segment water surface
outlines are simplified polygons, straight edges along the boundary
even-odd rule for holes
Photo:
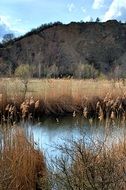
[[[46,157],[51,158],[57,156],[59,156],[59,152],[56,148],[57,145],[63,145],[64,143],[68,143],[68,140],[72,139],[77,140],[79,140],[84,137],[85,141],[87,144],[91,144],[93,138],[93,141],[103,141],[107,138],[107,143],[110,147],[112,143],[117,143],[124,135],[125,131],[125,127],[119,126],[115,123],[115,124],[112,123],[107,126],[106,127],[105,123],[95,122],[92,123],[92,120],[85,120],[83,116],[74,117],[70,116],[67,117],[59,118],[44,118],[41,122],[34,124],[27,124],[25,125],[25,129],[28,133],[32,132],[37,146],[43,151],[46,156]]]

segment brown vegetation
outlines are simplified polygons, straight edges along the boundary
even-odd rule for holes
[[[35,145],[33,140],[30,135],[27,139],[22,129],[15,126],[15,128],[11,129],[7,128],[1,129],[0,146],[0,189],[3,190],[26,190],[45,189],[47,173],[46,171],[46,167],[43,155],[40,151],[35,148]]]
[[[9,80],[5,79],[0,83],[1,89],[5,89],[1,93],[0,105],[1,115],[1,122],[5,122],[10,121],[13,125],[13,122],[17,122],[21,119],[25,120],[29,120],[40,119],[44,114],[49,115],[58,115],[56,116],[68,114],[74,115],[78,114],[78,113],[82,115],[86,118],[96,118],[101,121],[107,118],[113,120],[117,119],[125,121],[126,117],[126,89],[125,85],[121,82],[116,82],[104,80],[98,80],[100,81],[92,80],[78,80],[68,79],[56,80],[52,79],[48,80],[29,80],[25,97],[25,99],[21,99],[24,97],[24,93],[22,83],[18,80]]]
[[[51,185],[54,186],[58,189],[67,190],[75,190],[79,189],[88,190],[120,190],[118,189],[125,190],[126,188],[126,143],[124,139],[120,140],[119,143],[110,145],[107,146],[106,141],[94,141],[92,138],[92,143],[87,145],[85,139],[83,139],[83,140],[79,142],[73,141],[59,147],[63,154],[62,158],[59,158],[55,161],[54,159],[53,163],[56,168],[57,172],[53,173],[52,179],[53,177],[54,183]],[[70,144],[70,146],[67,145]]]
[[[0,107],[1,123],[7,124],[2,133],[3,137],[1,138],[0,149],[0,189],[16,190],[20,189],[24,190],[29,189],[33,190],[42,187],[42,189],[48,189],[48,184],[55,188],[65,190],[85,189],[86,190],[111,190],[126,189],[126,146],[125,137],[116,144],[112,144],[111,146],[107,146],[106,141],[101,142],[92,140],[90,146],[86,144],[84,139],[77,142],[73,141],[70,146],[63,146],[59,147],[65,157],[59,158],[53,162],[55,170],[50,170],[50,180],[47,185],[47,175],[46,168],[43,156],[39,151],[35,150],[35,145],[33,140],[31,137],[27,139],[21,129],[17,130],[16,128],[11,130],[6,129],[9,123],[13,124],[21,119],[25,121],[26,120],[40,119],[45,114],[50,114],[63,115],[67,113],[71,114],[75,118],[77,114],[81,114],[84,118],[93,119],[97,118],[100,122],[108,118],[110,122],[114,122],[117,118],[120,122],[125,122],[126,118],[126,86],[121,82],[116,82],[104,80],[84,80],[63,79],[61,80],[31,80],[29,81],[25,99],[21,100],[24,93],[22,83],[16,79],[2,79],[0,82],[0,89],[2,89],[0,93]]]

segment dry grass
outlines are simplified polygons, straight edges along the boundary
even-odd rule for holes
[[[109,117],[113,118],[118,116],[118,109],[113,108],[114,102],[118,102],[123,100],[124,105],[126,90],[126,86],[124,86],[122,82],[116,82],[104,80],[85,80],[63,79],[50,79],[36,80],[31,79],[29,81],[26,96],[25,98],[27,103],[30,101],[30,97],[34,97],[34,101],[40,100],[39,112],[37,110],[38,115],[47,114],[57,114],[57,115],[76,112],[79,112],[85,116],[87,115],[91,117],[95,117],[95,116],[101,120],[107,115],[106,112],[108,112]],[[0,98],[1,104],[0,102],[1,110],[4,106],[3,113],[7,104],[9,103],[16,106],[19,112],[20,106],[24,100],[22,98],[24,93],[24,89],[23,84],[20,80],[16,79],[1,79],[0,84],[1,94]],[[105,108],[108,103],[109,111]],[[121,117],[125,116],[124,111]],[[119,104],[119,105],[121,109],[121,102]],[[20,116],[23,114],[21,112]],[[30,114],[33,116],[33,113]],[[98,106],[97,108],[97,104],[99,104]]]
[[[45,189],[44,188],[45,184],[46,168],[43,155],[37,150],[35,148],[33,139],[30,137],[27,139],[22,129],[21,128],[17,128],[9,129],[6,128],[2,130],[2,131],[0,139],[0,189],[3,190],[33,190],[37,189],[37,187]]]
[[[122,85],[123,84],[118,82],[114,83],[113,81],[103,80],[85,80],[65,79],[41,79],[43,80],[35,79],[30,79],[28,85],[27,97],[33,96],[37,98],[42,98],[47,100],[51,98],[56,98],[62,96],[71,96],[75,99],[80,99],[84,97],[82,96],[89,96],[91,97],[95,95],[96,96],[103,96],[107,93],[110,92],[115,95],[120,95],[123,89],[124,93],[126,91],[126,87]],[[0,80],[0,87],[1,91],[6,91],[7,97],[13,99],[19,98],[18,96],[22,94],[23,90],[23,83],[19,80],[14,78],[8,79],[9,78],[4,78]]]

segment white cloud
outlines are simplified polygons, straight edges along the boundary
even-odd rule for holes
[[[94,0],[92,7],[94,9],[101,9],[99,8],[103,7],[104,3],[104,0]]]
[[[12,18],[8,16],[0,15],[0,25],[4,26],[7,31],[11,31],[15,33],[16,34],[23,34],[27,32],[24,28],[19,27],[20,22],[22,22],[22,19],[17,18],[19,19],[12,19]]]
[[[81,7],[82,12],[85,13],[86,13],[86,9],[83,7]]]
[[[72,12],[75,8],[75,7],[74,3],[70,3],[72,4],[68,4],[67,7],[69,12]]]
[[[18,35],[21,34],[19,35],[23,34],[22,35],[26,33],[28,31],[26,29],[18,28],[20,29],[14,28],[16,29],[13,29],[16,34]]]
[[[103,17],[103,21],[105,21],[115,18],[120,17],[122,14],[122,10],[125,9],[126,9],[126,0],[113,0],[107,11]]]
[[[0,15],[0,22],[1,24],[5,24],[6,26],[10,28],[11,26],[10,22],[10,18],[11,17],[7,16]]]

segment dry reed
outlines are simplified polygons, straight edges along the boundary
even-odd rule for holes
[[[82,114],[87,118],[96,118],[101,121],[106,118],[110,118],[112,121],[116,118],[125,120],[126,114],[125,112],[126,108],[126,87],[120,82],[113,83],[113,81],[101,80],[102,81],[90,80],[58,79],[53,79],[47,80],[49,79],[37,80],[29,80],[27,91],[26,95],[25,100],[22,100],[23,88],[21,81],[17,79],[4,79],[0,84],[1,89],[5,89],[0,93],[3,94],[0,104],[0,108],[2,113],[1,115],[5,115],[5,120],[9,119],[13,123],[13,118],[15,118],[14,111],[10,112],[6,110],[6,107],[9,103],[9,108],[15,106],[16,108],[16,118],[14,121],[18,121],[21,119],[29,119],[40,118],[44,114],[48,114],[63,115],[69,113],[73,114],[74,113],[78,113]],[[31,106],[31,97],[33,101]],[[21,110],[21,105],[24,105]]]
[[[0,140],[0,189],[3,190],[28,190],[43,189],[45,188],[46,178],[46,167],[43,155],[40,151],[35,149],[34,142],[32,138],[30,137],[27,139],[22,129],[20,128],[15,128],[17,127],[9,129],[6,128],[2,130]]]

